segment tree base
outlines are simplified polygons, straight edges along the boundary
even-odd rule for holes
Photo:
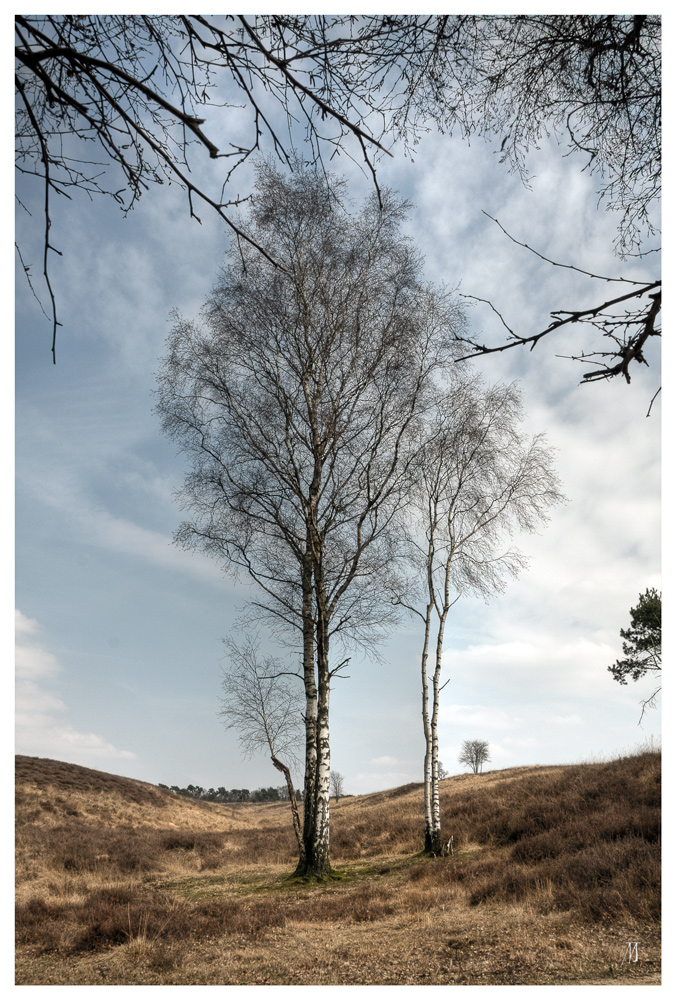
[[[285,883],[306,884],[324,884],[342,880],[344,876],[333,868],[326,871],[315,871],[299,865],[295,871],[285,879]]]
[[[300,860],[290,879],[308,881],[322,881],[337,880],[342,878],[341,874],[331,867],[329,862],[322,864],[315,864],[309,863],[305,860]]]
[[[442,842],[440,829],[433,831],[426,831],[425,836],[423,853],[432,857],[439,857],[444,855],[444,846]]]

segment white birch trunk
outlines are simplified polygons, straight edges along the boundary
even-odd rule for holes
[[[309,552],[303,570],[303,663],[305,694],[305,728],[306,740],[304,786],[303,834],[302,834],[304,849],[300,858],[297,870],[297,874],[305,874],[311,855],[314,836],[317,769],[317,690],[315,680],[315,649],[311,559]]]
[[[431,736],[431,806],[432,820],[431,825],[430,848],[433,853],[440,854],[442,845],[438,769],[439,758],[438,737],[438,721],[440,698],[440,681],[441,673],[444,631],[448,610],[447,605],[440,616],[436,647],[435,666],[433,677],[432,712],[430,724]]]
[[[432,737],[429,714],[429,692],[427,672],[429,640],[431,623],[432,604],[429,604],[426,612],[424,642],[421,660],[422,690],[422,713],[425,742],[424,773],[424,804],[425,818],[424,849],[428,852],[431,848],[432,817],[431,792]]]
[[[330,872],[330,757],[329,734],[329,680],[328,676],[319,680],[318,724],[317,729],[317,764],[316,797],[312,868],[313,874],[325,874]]]

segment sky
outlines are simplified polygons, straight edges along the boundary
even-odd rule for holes
[[[218,716],[226,638],[252,593],[204,555],[181,552],[171,539],[183,516],[174,497],[187,471],[186,460],[160,432],[152,391],[174,312],[195,318],[216,280],[230,239],[222,223],[203,210],[201,226],[189,218],[185,196],[177,187],[151,189],[127,218],[108,200],[77,199],[54,207],[53,235],[62,256],[51,260],[60,316],[56,366],[51,364],[51,329],[19,272],[16,285],[16,752],[62,760],[155,783],[253,788],[279,784],[279,776],[265,755],[247,761]],[[538,534],[514,539],[530,564],[500,597],[460,599],[446,628],[439,756],[450,774],[463,770],[456,761],[463,739],[488,740],[493,768],[607,759],[659,738],[660,709],[640,717],[640,701],[653,691],[651,680],[619,686],[606,668],[622,654],[619,630],[629,624],[629,609],[648,586],[660,589],[660,395],[645,416],[661,378],[656,349],[631,380],[580,385],[583,367],[556,355],[574,353],[569,333],[542,341],[532,354],[517,349],[474,362],[487,382],[519,380],[529,433],[546,433],[567,498]],[[550,265],[512,244],[485,212],[546,257],[603,275],[650,276],[655,262],[619,261],[611,252],[618,218],[597,207],[596,184],[575,156],[564,158],[552,140],[530,156],[530,188],[509,172],[489,145],[429,133],[417,147],[413,163],[399,147],[380,165],[379,180],[412,202],[406,228],[425,257],[426,279],[492,301],[512,326],[531,333],[545,326],[551,309],[579,307],[600,300],[608,286]],[[331,707],[332,766],[344,775],[346,792],[358,794],[421,780],[424,746],[420,708],[420,629],[413,619],[403,619],[373,659],[354,652],[346,679],[335,681]],[[23,257],[37,272],[40,258],[39,191],[21,183],[18,191],[34,216],[18,210],[16,226]],[[370,194],[370,180],[345,156],[330,166],[347,177],[355,208]],[[497,342],[499,331],[489,308],[466,301],[472,332]],[[214,113],[211,135],[231,139],[242,123],[233,112]],[[248,191],[253,175],[247,166],[237,174],[237,190]],[[198,174],[213,183],[213,163],[198,163]]]

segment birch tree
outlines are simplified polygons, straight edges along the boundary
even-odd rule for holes
[[[298,870],[317,876],[329,872],[329,698],[331,684],[347,661],[331,659],[331,651],[357,642],[371,648],[392,622],[396,611],[385,596],[396,544],[397,518],[409,494],[421,422],[440,372],[452,366],[453,335],[461,319],[452,301],[420,282],[421,259],[400,230],[406,206],[385,191],[381,208],[374,198],[352,215],[346,208],[342,184],[301,167],[286,180],[269,163],[261,165],[247,226],[283,268],[243,245],[233,251],[199,323],[177,318],[159,378],[159,406],[165,431],[179,442],[192,463],[180,499],[195,517],[178,529],[177,542],[213,554],[227,570],[243,573],[258,587],[252,608],[300,648],[305,701],[304,860]]]
[[[289,764],[298,764],[298,750],[302,743],[303,730],[300,691],[293,688],[284,676],[283,666],[277,658],[260,656],[258,640],[248,637],[239,646],[232,638],[226,641],[231,662],[223,677],[224,696],[220,713],[227,727],[237,730],[244,755],[249,757],[267,748],[273,766],[284,775],[299,853],[299,863],[304,864],[305,853],[296,795]]]
[[[440,695],[448,680],[441,684],[444,637],[450,610],[461,596],[474,593],[486,597],[503,590],[508,579],[517,575],[527,562],[516,548],[503,549],[503,537],[518,531],[532,532],[547,519],[547,510],[563,500],[551,453],[542,434],[529,439],[518,430],[522,416],[519,390],[512,384],[484,388],[477,377],[463,375],[457,379],[451,391],[441,396],[428,422],[426,439],[420,451],[418,487],[414,492],[413,507],[416,514],[416,533],[411,539],[414,565],[421,581],[421,599],[418,605],[406,604],[424,623],[421,663],[423,728],[425,739],[424,777],[425,849],[438,855],[442,845],[439,792],[438,723]],[[433,650],[430,674],[430,646]]]

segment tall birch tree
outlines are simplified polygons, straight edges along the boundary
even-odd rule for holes
[[[441,692],[448,682],[441,683],[444,637],[450,610],[460,597],[472,593],[486,597],[503,590],[509,577],[515,577],[527,562],[516,548],[503,549],[503,538],[517,531],[532,532],[547,519],[548,509],[563,500],[551,453],[542,434],[529,439],[518,429],[522,414],[519,391],[515,385],[498,385],[485,389],[477,377],[464,374],[457,377],[451,391],[441,395],[429,419],[424,443],[420,450],[417,486],[412,496],[417,528],[411,539],[414,566],[421,582],[419,602],[405,605],[423,620],[424,632],[421,656],[422,714],[425,743],[424,774],[425,849],[437,855],[442,847],[439,789],[438,721]]]
[[[281,267],[243,244],[234,249],[199,323],[177,318],[159,378],[159,404],[164,430],[181,444],[192,464],[180,499],[195,518],[179,528],[177,542],[213,554],[227,570],[244,573],[258,588],[252,608],[299,646],[305,698],[304,859],[298,867],[303,874],[320,875],[330,872],[329,815],[330,783],[329,706],[331,684],[343,665],[330,657],[336,643],[373,645],[395,614],[384,587],[392,567],[397,519],[409,495],[421,424],[442,371],[449,368],[460,315],[450,299],[421,283],[421,259],[400,230],[407,206],[388,193],[349,214],[342,184],[296,164],[296,174],[286,180],[269,164],[261,164],[247,227]]]

